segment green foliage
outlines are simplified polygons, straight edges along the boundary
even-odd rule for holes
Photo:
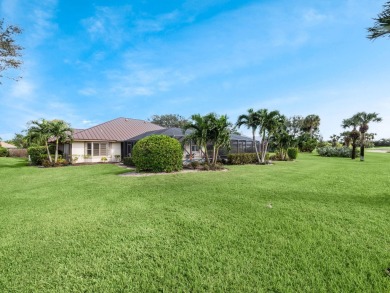
[[[307,140],[303,140],[299,141],[298,146],[300,151],[303,152],[307,152],[311,153],[316,148],[317,144],[317,140],[313,138],[308,138]]]
[[[33,147],[29,147],[27,151],[31,161],[32,165],[42,165],[43,161],[47,157],[46,148],[47,147],[41,146],[31,146]]]
[[[298,154],[298,149],[296,148],[288,148],[287,150],[287,154],[289,158],[289,159],[294,160],[297,158]]]
[[[9,153],[8,151],[9,150],[5,148],[0,146],[0,157],[7,157]]]
[[[134,162],[133,161],[132,157],[124,157],[123,160],[123,164],[127,166],[135,166]]]
[[[386,36],[390,37],[390,1],[387,1],[383,6],[383,10],[375,19],[374,17],[375,22],[373,26],[367,29],[368,33],[369,33],[367,37],[369,39],[373,40],[380,37],[384,37]]]
[[[172,127],[182,128],[188,121],[183,117],[177,114],[167,114],[163,115],[154,115],[149,119],[147,120],[152,123],[168,128],[174,128]]]
[[[190,165],[193,169],[197,169],[200,165],[200,162],[198,161],[192,161],[191,160]]]
[[[17,26],[11,25],[4,27],[4,21],[0,19],[0,77],[2,77],[1,72],[9,68],[14,69],[19,68],[23,61],[18,57],[22,56],[20,52],[23,48],[15,43],[15,35],[21,34],[22,30]],[[17,78],[11,78],[14,79],[19,79]]]
[[[352,153],[352,149],[347,147],[336,147],[326,146],[328,147],[323,147],[317,148],[317,152],[320,156],[329,157],[351,157]],[[356,151],[356,155],[357,155],[359,151],[357,148]]]
[[[179,141],[165,135],[152,135],[138,141],[133,148],[132,159],[138,171],[163,172],[170,172],[177,171],[182,169],[182,162],[183,152],[182,147]]]
[[[235,165],[254,164],[258,163],[258,161],[256,153],[238,153],[236,154],[229,154],[228,157],[228,164]],[[269,159],[269,155],[268,152],[264,160],[268,161]]]

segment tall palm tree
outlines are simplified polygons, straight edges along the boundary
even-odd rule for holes
[[[30,143],[32,142],[37,144],[40,145],[44,145],[46,148],[47,153],[49,162],[52,162],[52,159],[50,153],[48,142],[49,140],[52,135],[51,130],[51,125],[50,121],[43,119],[39,120],[33,120],[29,122],[29,127],[27,130],[27,136],[26,134],[27,139]]]
[[[314,132],[319,129],[318,128],[320,124],[320,117],[317,115],[312,114],[307,116],[306,116],[303,121],[303,130],[308,132],[309,133],[311,138],[313,138]]]
[[[270,111],[270,112],[266,109],[260,109],[258,112],[259,116],[260,126],[259,132],[261,140],[260,148],[261,158],[261,163],[264,164],[267,151],[268,151],[268,146],[270,137],[280,128],[284,127],[286,119],[284,115],[281,115],[279,111]]]
[[[350,118],[342,120],[342,125],[340,125],[344,128],[348,128],[352,127],[354,129],[353,130],[349,132],[350,139],[352,140],[352,150],[351,159],[355,159],[356,157],[356,143],[360,136],[360,132],[357,129],[360,123],[360,118],[355,115]]]
[[[364,162],[364,153],[366,137],[366,134],[369,128],[369,123],[372,122],[381,122],[382,118],[378,116],[378,113],[373,113],[360,112],[356,114],[355,113],[356,118],[359,122],[359,130],[361,134],[360,145],[360,160]]]
[[[56,163],[58,160],[58,150],[59,144],[60,142],[64,142],[68,140],[71,140],[73,135],[73,130],[68,123],[62,120],[55,119],[50,122],[50,130],[52,137],[54,137],[56,143],[55,156],[54,162]]]
[[[236,126],[240,128],[240,127],[244,125],[249,129],[251,129],[252,132],[253,144],[256,154],[259,163],[261,162],[260,159],[259,153],[257,148],[256,137],[256,131],[257,129],[260,125],[260,117],[258,112],[256,112],[251,108],[252,109],[248,109],[248,113],[239,116],[236,123]]]

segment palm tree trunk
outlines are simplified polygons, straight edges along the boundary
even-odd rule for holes
[[[258,162],[259,163],[261,162],[260,159],[257,147],[257,145],[255,137],[255,129],[252,130],[253,140],[254,148],[255,150]]]
[[[360,161],[364,161],[364,151],[365,145],[364,147],[365,141],[365,134],[363,131],[361,139],[360,155]]]
[[[50,152],[47,141],[45,141],[46,151],[47,149],[48,159],[51,164],[52,160],[51,157]]]
[[[56,143],[55,158],[54,162],[57,163],[58,159],[58,153],[59,141],[57,137]]]
[[[352,151],[351,158],[353,161],[356,157],[356,140],[353,140],[352,145]]]

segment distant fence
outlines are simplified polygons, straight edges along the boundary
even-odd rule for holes
[[[27,158],[28,156],[27,149],[8,149],[9,153],[8,157],[20,157]]]

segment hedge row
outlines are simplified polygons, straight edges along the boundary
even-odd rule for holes
[[[339,148],[335,147],[324,147],[320,148],[317,148],[317,151],[320,156],[329,157],[351,157],[352,153],[352,149],[347,147],[343,147]],[[358,149],[356,149],[356,154],[358,157],[360,149]]]

